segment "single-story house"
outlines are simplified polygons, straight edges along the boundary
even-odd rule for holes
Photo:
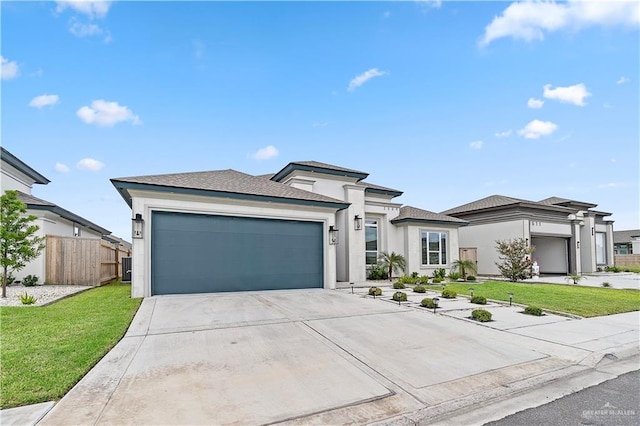
[[[37,235],[42,236],[53,235],[57,236],[91,238],[100,239],[105,235],[111,234],[108,230],[51,202],[32,196],[32,188],[34,184],[45,185],[49,183],[48,179],[4,148],[0,146],[1,152],[0,170],[2,175],[1,188],[3,194],[8,190],[17,190],[19,199],[27,205],[27,214],[36,216],[37,220],[33,223],[39,227]],[[46,271],[46,247],[42,254],[21,270],[13,274],[16,279],[20,280],[27,275],[36,275],[41,283],[45,279]]]
[[[290,163],[274,174],[255,176],[233,170],[223,170],[117,178],[110,180],[132,210],[133,259],[132,297],[142,297],[163,294],[302,288],[336,288],[336,282],[361,282],[366,280],[367,265],[375,264],[381,251],[400,253],[406,258],[406,273],[430,274],[437,268],[449,268],[452,261],[458,258],[458,229],[468,223],[464,220],[393,202],[401,191],[366,182],[369,173],[314,161],[299,161]]]
[[[613,231],[614,247],[614,253],[617,255],[621,255],[640,254],[640,230],[623,230],[619,231]]]
[[[613,221],[604,219],[612,214],[594,210],[597,205],[558,197],[551,197],[537,202],[500,195],[494,195],[444,211],[441,213],[469,221],[469,225],[459,230],[459,242],[461,249],[474,253],[468,257],[477,259],[478,274],[487,275],[500,275],[495,263],[499,261],[499,254],[496,249],[496,241],[522,238],[535,247],[532,258],[538,262],[540,273],[549,274],[587,273],[594,272],[600,267],[613,266]]]

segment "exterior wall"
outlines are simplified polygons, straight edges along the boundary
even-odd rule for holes
[[[405,273],[409,275],[414,272],[420,275],[427,275],[431,276],[436,269],[445,268],[449,272],[451,268],[451,263],[459,258],[459,228],[454,225],[449,226],[440,224],[416,223],[407,223],[396,226],[401,232],[398,233],[403,235],[404,243],[403,253],[405,257],[407,266]],[[422,265],[422,252],[421,235],[422,231],[448,232],[447,245],[447,263],[441,266],[431,265]]]
[[[312,192],[338,199],[343,200],[345,196],[344,189],[344,184],[355,184],[357,179],[343,176],[324,175],[324,174],[295,170],[285,179],[282,183],[302,189],[309,190],[309,185],[303,182],[313,181]]]
[[[584,224],[581,226],[580,239],[581,269],[582,273],[589,273],[597,270],[596,262],[595,233],[595,218],[592,216],[584,216],[583,220]]]
[[[499,261],[499,254],[496,248],[496,240],[503,240],[519,238],[530,238],[529,231],[529,221],[525,219],[520,219],[497,223],[490,223],[471,225],[459,228],[458,232],[459,238],[459,245],[462,247],[477,247],[478,265],[478,275],[499,275],[500,273],[495,263]]]
[[[569,222],[565,223],[558,223],[542,221],[538,221],[533,218],[530,222],[530,233],[537,235],[556,236],[571,237],[572,235],[571,225]]]
[[[144,220],[143,239],[133,239],[132,272],[132,297],[146,297],[151,295],[151,258],[150,254],[152,219],[151,211],[172,211],[189,213],[212,214],[280,219],[305,220],[320,222],[324,222],[324,288],[335,289],[337,270],[336,262],[337,256],[336,245],[328,245],[328,232],[329,226],[333,225],[337,227],[335,210],[321,207],[249,201],[210,197],[131,190],[133,215],[140,213]]]
[[[31,193],[31,188],[34,183],[34,181],[23,173],[3,161],[2,160],[0,187],[3,193],[8,190],[17,190],[30,195]]]
[[[364,188],[357,185],[345,184],[343,187],[344,194],[343,199],[351,204],[349,208],[338,213],[344,212],[345,218],[343,225],[345,240],[341,247],[338,248],[344,252],[343,258],[345,274],[343,275],[344,281],[355,282],[361,282],[366,280],[365,235],[365,228],[364,224],[365,214],[365,201]],[[354,219],[357,214],[362,220],[362,229],[355,231],[354,224]],[[337,268],[341,268],[340,261]],[[341,278],[339,273],[338,281]]]

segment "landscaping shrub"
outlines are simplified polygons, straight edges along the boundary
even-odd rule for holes
[[[382,295],[382,291],[380,288],[376,287],[370,287],[368,293],[371,296],[378,296]]]
[[[23,305],[30,305],[35,303],[37,300],[33,295],[29,295],[26,291],[24,295],[20,295],[20,299]]]
[[[441,283],[443,280],[443,279],[439,277],[435,277],[432,279],[432,283],[437,284]]]
[[[607,266],[603,269],[607,272],[609,272],[618,273],[622,271],[622,270],[620,267],[616,266]]]
[[[15,278],[10,271],[7,275],[7,285],[11,285],[15,280]],[[1,281],[4,277],[4,275],[2,274],[0,274],[0,279]]]
[[[434,279],[438,277],[441,281],[445,279],[446,275],[446,271],[445,268],[439,268],[433,271],[433,275]]]
[[[515,282],[519,280],[527,278],[533,264],[530,256],[535,250],[535,246],[529,244],[528,239],[521,238],[517,238],[513,240],[496,240],[496,248],[500,254],[499,258],[500,262],[495,263],[502,275],[511,281]]]
[[[384,280],[388,279],[388,273],[386,269],[382,265],[378,263],[369,267],[367,279],[372,280]]]
[[[602,285],[602,287],[606,287],[607,288],[611,287],[610,283],[608,282],[603,282]]]
[[[527,306],[524,311],[525,314],[537,316],[542,316],[543,314],[543,312],[541,308],[534,306]]]
[[[399,281],[398,281],[394,283],[393,286],[394,289],[403,289],[405,288],[405,284]]]
[[[425,275],[423,275],[419,277],[417,283],[420,284],[428,284],[429,282],[429,277]]]
[[[450,272],[448,276],[449,279],[453,281],[456,281],[462,277],[462,274],[457,272]]]
[[[467,276],[466,280],[469,281],[476,281],[476,277],[472,275],[468,275],[470,276]]]
[[[421,285],[416,285],[413,289],[414,292],[419,293],[425,293],[426,291],[426,287]]]
[[[471,299],[471,303],[485,305],[487,302],[486,297],[477,295],[472,298]]]
[[[492,315],[489,311],[482,309],[477,309],[472,311],[472,318],[477,321],[482,322],[487,322],[491,321],[492,317]]]
[[[411,278],[416,279],[418,278],[418,272],[415,272],[415,271],[411,273]]]
[[[410,284],[412,285],[417,283],[418,279],[417,277],[410,276],[406,275],[402,275],[404,276],[399,277],[397,281],[398,282],[404,284]]]
[[[396,301],[400,302],[407,301],[407,294],[403,292],[395,292],[392,297],[393,300]]]
[[[22,281],[23,286],[28,287],[34,286],[36,285],[38,281],[38,277],[34,275],[28,275],[24,277]]]
[[[436,305],[434,301],[430,298],[424,298],[421,302],[421,306],[423,307],[432,309],[436,307]]]
[[[442,291],[441,295],[443,298],[450,299],[456,298],[457,294],[455,291],[448,289],[446,289]]]

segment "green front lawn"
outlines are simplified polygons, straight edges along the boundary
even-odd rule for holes
[[[44,307],[0,307],[0,366],[0,409],[59,399],[75,385],[123,336],[141,303],[141,299],[130,299],[130,285],[112,284],[87,291]]]
[[[447,283],[446,288],[454,290],[459,294],[470,294],[469,288],[474,288],[474,295],[481,295],[489,299],[509,301],[509,293],[513,293],[513,303],[536,306],[544,309],[568,313],[586,317],[600,316],[640,310],[640,291],[631,289],[622,289],[600,288],[571,285],[517,283],[490,281],[482,283],[469,282],[465,283]]]

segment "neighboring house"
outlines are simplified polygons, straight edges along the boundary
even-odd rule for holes
[[[105,241],[116,247],[120,250],[129,254],[132,250],[132,245],[131,243],[116,236],[112,235],[103,235],[102,238]]]
[[[37,236],[44,236],[51,235],[67,237],[76,237],[100,239],[104,235],[109,235],[109,231],[84,218],[73,213],[55,204],[33,196],[31,193],[33,184],[47,185],[49,180],[5,149],[1,147],[1,189],[3,194],[8,190],[18,190],[19,199],[27,205],[27,213],[37,217],[35,224],[40,227]],[[42,254],[23,269],[14,273],[14,277],[18,280],[27,275],[37,275],[41,284],[45,280],[46,270],[46,247]]]
[[[110,180],[132,209],[134,220],[132,296],[139,297],[161,294],[297,288],[336,288],[336,282],[361,282],[366,280],[367,265],[375,264],[381,251],[401,253],[406,259],[406,273],[430,274],[437,268],[449,268],[452,261],[458,258],[458,230],[466,221],[393,202],[403,192],[366,182],[368,173],[313,161],[291,162],[275,174],[254,176],[233,170],[226,170],[119,178]]]
[[[605,220],[611,213],[592,210],[598,205],[556,197],[553,197],[537,202],[499,195],[495,195],[447,210],[441,213],[468,221],[470,225],[459,230],[459,243],[461,248],[476,251],[478,270],[478,274],[487,275],[498,275],[499,271],[494,263],[500,260],[496,247],[496,240],[523,238],[535,247],[535,251],[532,255],[533,259],[538,261],[541,273],[552,274],[585,273],[595,272],[600,267],[613,266],[613,221]]]
[[[640,230],[625,230],[621,231],[613,231],[614,249],[614,253],[617,255],[623,255],[640,254]]]

